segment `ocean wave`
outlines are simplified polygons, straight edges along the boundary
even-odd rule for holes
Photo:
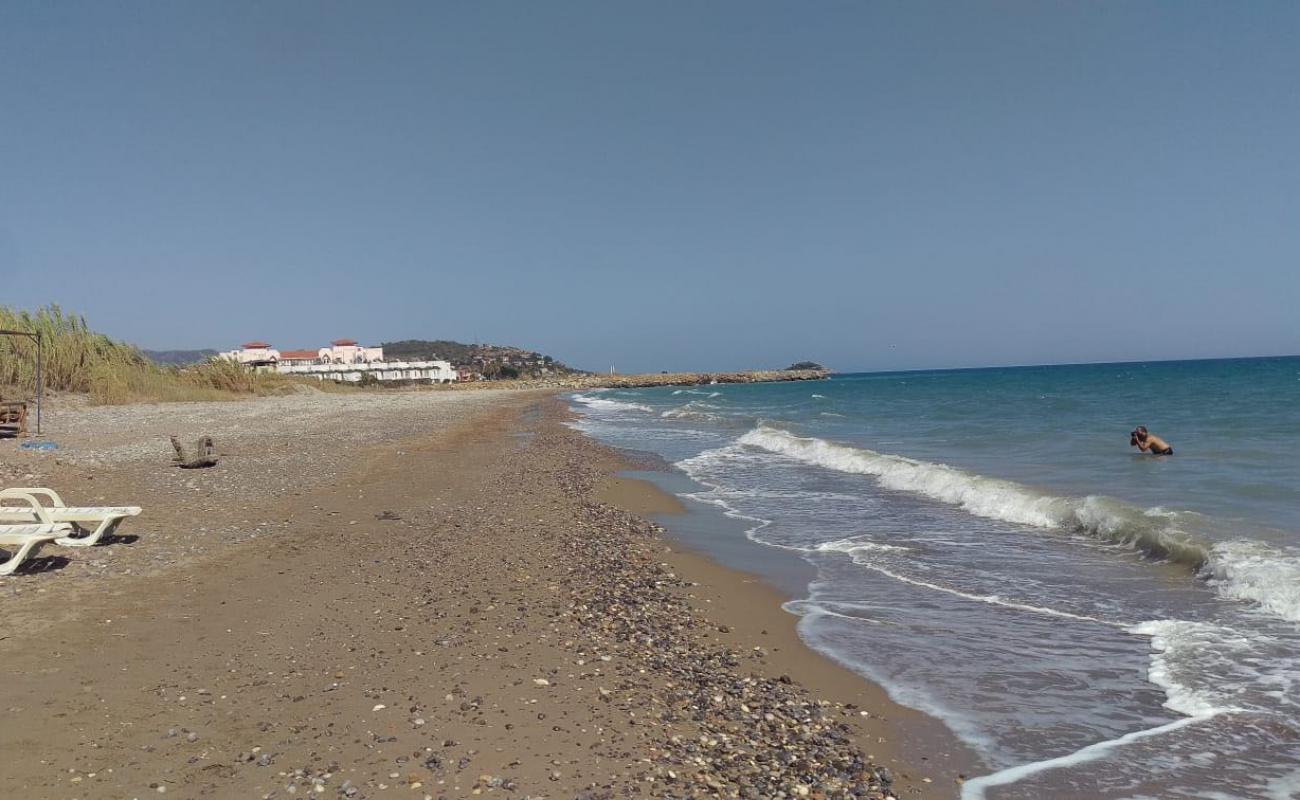
[[[1174,732],[1202,722],[1208,717],[1185,717],[1184,718],[1151,728],[1132,732],[1114,739],[1095,743],[1067,755],[1021,765],[969,780],[962,785],[961,800],[985,800],[987,788],[1013,784],[1040,773],[1075,766],[1109,757],[1114,750],[1136,742]]]
[[[726,416],[715,413],[706,409],[714,409],[718,406],[698,401],[691,401],[682,405],[661,412],[660,417],[671,419],[689,419],[710,422],[723,422],[727,420]]]
[[[1160,508],[1144,510],[1104,496],[1069,497],[1054,495],[1011,481],[978,475],[948,466],[801,436],[763,424],[742,436],[736,443],[841,472],[870,476],[885,488],[922,495],[960,508],[973,515],[1034,527],[1075,532],[1105,543],[1130,547],[1154,558],[1183,564],[1197,570],[1224,598],[1253,602],[1263,609],[1291,621],[1300,623],[1300,553],[1284,551],[1259,542],[1237,541],[1211,545],[1180,529],[1177,524],[1181,514]]]
[[[841,552],[852,555],[857,552],[894,552],[899,553],[912,552],[912,548],[860,539],[843,539],[820,544],[813,549],[820,552],[832,551]]]
[[[1293,622],[1300,622],[1300,556],[1281,557],[1276,549],[1263,543],[1247,541],[1233,541],[1216,544],[1211,551],[1211,556],[1202,569],[1202,573],[1221,595],[1232,599],[1253,602],[1269,612]]]
[[[1038,615],[1096,623],[1113,627],[1125,627],[1118,623],[1086,615],[1025,603],[998,595],[977,594],[907,576],[879,565],[872,559],[863,555],[889,549],[905,549],[854,540],[838,540],[817,545],[816,550],[823,552],[841,552],[849,555],[858,565],[904,583],[956,596],[965,599]]]
[[[653,413],[653,409],[643,404],[625,402],[606,398],[580,394],[576,394],[571,397],[575,401],[594,409],[609,411],[636,411]]]
[[[874,477],[885,488],[919,494],[957,506],[974,515],[1035,527],[1074,530],[1093,534],[1108,542],[1133,546],[1153,556],[1198,567],[1210,555],[1206,546],[1172,527],[1165,516],[1151,517],[1141,510],[1102,496],[1071,498],[1042,493],[1015,482],[972,474],[952,467],[811,438],[799,437],[778,428],[760,426],[740,437],[740,443],[838,471]]]
[[[1110,756],[1113,751],[1139,741],[1172,733],[1225,714],[1239,713],[1243,710],[1232,705],[1224,693],[1192,685],[1206,683],[1204,657],[1221,657],[1223,649],[1236,650],[1249,646],[1249,641],[1234,631],[1208,623],[1180,620],[1154,620],[1127,628],[1129,633],[1150,637],[1153,651],[1147,679],[1166,693],[1165,707],[1184,716],[1178,720],[1092,744],[1069,754],[1012,767],[967,781],[962,787],[961,800],[983,800],[989,788],[1016,783],[1043,772],[1074,767]]]

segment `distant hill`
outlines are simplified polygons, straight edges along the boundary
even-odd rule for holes
[[[475,346],[448,340],[405,340],[394,342],[385,342],[381,345],[387,358],[395,360],[417,360],[435,357],[449,361],[455,364],[467,362]]]
[[[482,374],[486,377],[539,377],[545,375],[568,375],[582,372],[568,366],[548,355],[511,346],[483,344],[468,344],[447,340],[404,340],[382,343],[385,357],[394,360],[416,360],[434,358],[445,359],[462,371]]]
[[[202,362],[218,354],[218,350],[208,349],[200,349],[198,350],[165,350],[161,351],[149,350],[140,350],[144,355],[155,363],[166,365],[184,366]]]

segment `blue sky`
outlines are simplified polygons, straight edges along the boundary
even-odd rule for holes
[[[228,347],[256,337],[289,349],[347,336],[367,342],[420,337],[519,343],[593,370],[765,368],[809,357],[844,370],[1300,353],[1300,5],[1289,3],[516,2],[8,3],[0,9],[0,303],[28,308],[55,301],[108,333],[151,348]]]

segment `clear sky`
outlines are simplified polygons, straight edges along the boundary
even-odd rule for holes
[[[347,336],[369,343],[406,338],[451,338],[535,347],[580,367],[621,371],[777,367],[808,357],[843,370],[1300,353],[1300,11],[1293,2],[622,2],[6,2],[0,13],[0,303],[29,308],[55,301],[106,332],[150,348],[230,347],[257,337],[289,349]]]

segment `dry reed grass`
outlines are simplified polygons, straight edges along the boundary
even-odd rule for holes
[[[55,304],[30,313],[0,306],[0,329],[41,333],[44,385],[48,390],[86,393],[95,403],[112,405],[136,402],[173,402],[231,400],[254,395],[280,394],[294,391],[296,385],[277,374],[254,372],[234,362],[216,359],[184,369],[154,364],[136,348],[90,330],[83,316],[65,313]],[[35,391],[35,342],[24,338],[0,336],[0,387],[9,387],[9,393],[30,397]]]

